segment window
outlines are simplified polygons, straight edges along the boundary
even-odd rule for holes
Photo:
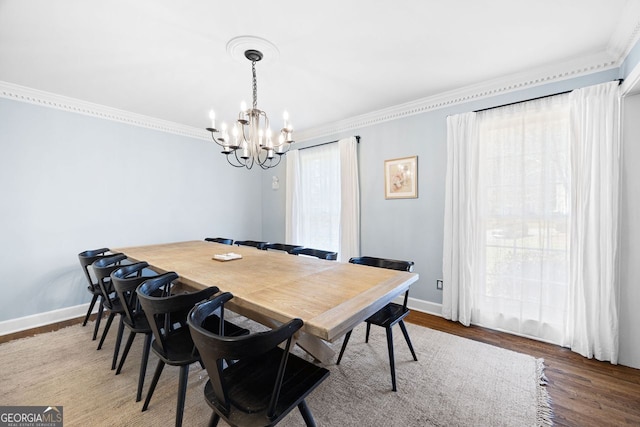
[[[569,347],[582,355],[616,363],[618,356],[617,258],[619,249],[618,224],[620,176],[619,90],[617,81],[574,90],[569,93],[477,113],[471,112],[447,117],[447,169],[443,253],[443,316],[467,325],[474,323],[534,337]]]
[[[339,141],[299,150],[292,150],[287,154],[286,207],[287,214],[285,239],[289,243],[298,244],[317,249],[337,252],[339,261],[346,261],[351,257],[359,255],[360,225],[357,143],[357,137],[349,137]]]
[[[340,184],[340,164],[338,144],[328,144],[299,151],[300,195],[299,213],[300,223],[300,238],[293,244],[299,244],[310,247],[339,252],[340,208],[341,189]]]
[[[480,263],[481,285],[476,289],[477,307],[473,316],[480,323],[528,335],[545,337],[552,340],[560,340],[564,323],[568,280],[568,228],[570,211],[569,110],[567,96],[561,96],[478,113],[479,169],[479,220],[482,252]]]

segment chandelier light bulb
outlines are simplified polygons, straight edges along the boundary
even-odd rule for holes
[[[209,115],[209,117],[211,121],[211,128],[214,129],[215,129],[215,114],[214,110],[210,110]]]

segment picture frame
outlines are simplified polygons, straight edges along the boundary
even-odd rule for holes
[[[385,195],[385,199],[395,199],[418,198],[418,156],[407,157],[385,160],[384,165]]]

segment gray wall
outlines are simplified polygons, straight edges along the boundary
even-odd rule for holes
[[[640,334],[638,330],[640,323],[640,264],[640,225],[640,172],[640,160],[640,94],[625,98],[623,105],[623,142],[621,190],[622,198],[621,204],[620,285],[620,364],[640,368]]]
[[[87,303],[90,297],[76,255],[83,250],[102,247],[114,247],[196,239],[218,235],[239,239],[261,237],[261,223],[254,218],[260,215],[261,203],[260,172],[239,170],[229,166],[213,143],[7,99],[0,99],[0,178],[1,186],[0,225],[0,321]]]

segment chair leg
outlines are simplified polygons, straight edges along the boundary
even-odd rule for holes
[[[125,361],[127,357],[133,342],[136,335],[135,332],[131,331],[129,335],[119,363],[115,375],[119,375],[121,371]]]
[[[219,414],[214,411],[211,416],[210,419],[208,426],[211,427],[217,427],[220,418]]]
[[[366,324],[366,332],[365,343],[368,343],[370,332],[371,325],[368,321]]]
[[[304,399],[298,404],[298,408],[304,420],[307,427],[316,427],[316,424],[314,419]]]
[[[353,331],[349,331],[345,336],[339,355],[338,359],[337,360],[336,365],[339,365],[347,345],[352,332]]]
[[[114,317],[115,317],[115,313],[111,312],[108,317],[107,322],[103,331],[97,350],[101,349],[112,322]]]
[[[145,339],[141,361],[140,368],[138,387],[136,398],[136,402],[140,401],[141,399],[144,381],[145,379],[147,366],[150,350],[152,339],[152,334],[150,333],[145,335]]]
[[[147,410],[152,396],[154,392],[155,388],[163,370],[165,363],[161,360],[159,360],[149,389],[142,409],[143,412]]]
[[[180,367],[178,398],[176,410],[176,421],[175,426],[180,427],[182,426],[184,406],[185,405],[187,386],[188,381],[189,365],[185,365]]]
[[[101,297],[98,298],[100,298],[97,316],[93,334],[92,340],[95,341],[97,337],[97,335],[102,317],[103,313],[103,306]]]
[[[387,327],[386,330],[387,341],[390,367],[392,383],[392,391],[397,391],[396,385],[395,364],[394,356],[393,341],[393,336],[391,327]]]
[[[418,360],[415,352],[413,347],[407,330],[404,322],[401,320],[399,323],[401,329],[413,357],[414,361]]]
[[[90,303],[90,305],[87,312],[83,322],[82,324],[83,328],[87,323],[93,309],[98,298],[98,294],[94,294]]]
[[[120,318],[118,330],[116,341],[114,349],[114,354],[113,354],[111,370],[114,370],[116,367],[117,360],[122,339],[122,337],[124,329],[124,316],[120,314]]]

